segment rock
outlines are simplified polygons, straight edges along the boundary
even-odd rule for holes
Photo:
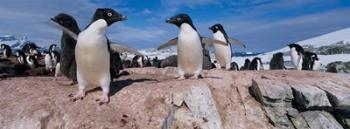
[[[287,115],[288,117],[291,121],[296,129],[310,129],[308,125],[300,113],[295,109],[291,109],[287,111]]]
[[[326,92],[316,87],[311,86],[307,85],[291,84],[292,90],[293,90],[296,104],[300,105],[300,108],[305,109],[325,108],[330,107],[332,106],[327,97]]]
[[[343,83],[339,80],[340,81],[336,81],[332,80],[334,81],[329,81],[323,82],[318,84],[318,87],[325,91],[327,94],[328,98],[332,104],[336,109],[341,109],[345,110],[350,111],[350,92],[349,83]]]
[[[160,65],[161,68],[168,67],[177,67],[177,55],[174,55],[170,56],[166,58],[163,60],[162,61]]]
[[[328,64],[327,63],[326,69],[327,67],[327,72],[340,73],[350,73],[350,60],[349,62],[335,61],[337,62],[332,62]]]
[[[303,71],[286,70],[244,71],[207,70],[203,70],[203,78],[198,80],[188,79],[179,81],[175,78],[177,71],[175,67],[161,68],[146,67],[148,68],[127,68],[122,71],[130,74],[113,80],[110,89],[110,102],[106,105],[100,105],[95,101],[101,94],[100,87],[87,87],[87,95],[84,99],[73,102],[69,100],[68,94],[76,92],[78,86],[62,86],[55,82],[52,77],[27,77],[5,78],[0,81],[0,127],[7,129],[41,128],[86,129],[102,129],[106,128],[127,129],[171,129],[175,128],[204,129],[212,128],[227,129],[301,129],[314,128],[315,124],[324,127],[328,125],[334,126],[335,120],[344,128],[348,128],[349,119],[347,101],[350,91],[350,75]],[[332,106],[325,108],[303,108],[313,105],[326,105],[314,97],[320,95],[323,90]],[[301,91],[299,95],[304,96],[301,104],[296,103],[297,94],[293,94],[293,90]],[[305,117],[306,112],[315,112],[322,115],[311,118],[309,114]],[[311,119],[320,120],[324,121],[319,125],[314,123]],[[58,78],[58,81],[65,82],[64,78]],[[326,115],[318,112],[326,112]],[[318,90],[310,92],[316,88]],[[306,102],[312,100],[316,102]],[[333,114],[335,119],[331,119]]]
[[[203,84],[199,84],[193,87],[188,91],[182,94],[178,94],[174,96],[173,102],[174,106],[182,106],[181,108],[177,109],[174,113],[170,113],[167,119],[167,124],[162,126],[171,125],[171,126],[165,129],[179,129],[177,128],[186,129],[200,128],[203,129],[222,129],[222,123],[213,98],[212,99],[212,94],[210,90],[207,85]]]
[[[285,106],[285,104],[289,104],[293,99],[293,94],[292,90],[289,86],[288,84],[276,80],[260,79],[254,79],[253,82],[253,84],[251,88],[251,91],[257,100],[262,103],[269,106]]]
[[[334,116],[338,121],[345,129],[349,129],[350,127],[350,112],[348,111],[336,110],[331,114],[334,114]]]
[[[343,129],[343,128],[330,113],[323,111],[306,111],[301,113],[311,129]]]
[[[272,122],[275,127],[289,129],[293,129],[293,125],[286,114],[287,114],[287,111],[292,109],[292,106],[291,101],[293,100],[293,96],[292,89],[285,83],[275,80],[259,79],[255,79],[251,88],[251,92],[256,99],[267,106],[264,107],[267,116],[271,122]]]

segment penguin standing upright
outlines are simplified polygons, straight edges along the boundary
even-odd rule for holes
[[[315,57],[312,57],[312,70],[316,71],[320,70],[321,64],[321,63],[318,57],[317,58],[317,54]]]
[[[164,48],[169,47],[167,46],[177,45],[177,58],[178,70],[179,78],[180,80],[185,79],[185,75],[193,75],[193,78],[198,79],[200,76],[202,70],[203,64],[203,58],[202,43],[206,45],[206,46],[211,45],[214,43],[222,44],[223,45],[227,45],[224,42],[207,38],[201,37],[200,36],[193,24],[191,18],[186,14],[178,14],[166,20],[167,23],[173,24],[180,28],[180,31],[178,37],[173,39],[162,45],[158,48],[158,50]]]
[[[284,69],[284,64],[283,53],[279,52],[274,54],[273,55],[273,56],[270,62],[270,70],[273,70]]]
[[[54,67],[54,64],[53,66],[51,55],[49,53],[45,53],[44,61],[45,63],[45,68],[47,71],[51,71]]]
[[[19,63],[20,64],[26,64],[27,62],[26,61],[26,57],[25,53],[21,50],[16,50],[16,56],[17,60]]]
[[[241,46],[245,49],[245,45],[238,40],[231,38],[229,38],[221,24],[216,24],[212,26],[208,29],[212,30],[214,39],[217,40],[224,42],[228,45],[226,46],[215,44],[214,43],[215,56],[218,64],[220,64],[216,68],[220,69],[224,66],[226,70],[230,70],[231,68],[232,51],[231,44],[236,44]]]
[[[61,73],[65,76],[73,81],[73,82],[77,80],[76,75],[76,71],[75,50],[76,45],[77,41],[66,32],[64,30],[61,39],[61,52],[60,63],[60,67],[57,67],[60,69],[60,73]],[[64,13],[60,13],[53,18],[51,18],[51,20],[58,24],[65,27],[71,31],[72,33],[76,34],[76,35],[80,33],[80,30],[76,21],[72,16]]]
[[[12,55],[12,51],[10,46],[5,44],[1,44],[0,47],[2,50],[3,48],[3,54],[4,58],[8,58]]]
[[[126,20],[126,17],[120,14],[112,9],[106,8],[98,8],[95,13],[91,22],[87,28],[79,34],[77,38],[77,42],[75,50],[75,55],[77,66],[77,78],[79,89],[77,93],[73,95],[72,94],[73,100],[82,99],[85,95],[85,87],[89,85],[97,86],[101,86],[103,93],[99,100],[101,105],[102,104],[109,102],[109,97],[108,97],[111,80],[110,69],[110,44],[106,36],[107,27],[118,21]]]
[[[250,65],[251,63],[250,59],[246,58],[248,59],[245,59],[245,63],[244,64],[240,69],[241,70],[249,70]]]
[[[316,53],[310,52],[306,52],[308,51],[304,52],[303,60],[302,69],[303,70],[319,70],[321,64],[320,63],[319,58],[318,58]]]
[[[249,70],[255,70],[260,71],[258,70],[263,70],[263,65],[261,59],[262,58],[256,57],[251,61],[249,68]]]
[[[291,59],[293,64],[297,70],[302,70],[303,58],[304,50],[300,45],[296,44],[289,44],[290,52]]]

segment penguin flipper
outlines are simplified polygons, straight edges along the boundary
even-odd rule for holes
[[[214,44],[218,44],[227,46],[228,45],[224,42],[217,40],[206,37],[201,37],[201,41],[204,46],[205,50],[206,49],[213,45]]]
[[[178,41],[178,40],[177,36],[176,38],[174,38],[163,44],[158,47],[157,50],[159,50],[172,46],[176,45]]]
[[[53,20],[51,19],[52,22],[50,23],[53,23],[56,28],[57,26],[57,28],[62,30],[64,34],[65,33],[69,35],[69,36],[75,40],[77,40],[78,36],[78,35],[69,29],[59,24]]]
[[[228,37],[228,42],[231,44],[240,46],[244,48],[246,48],[246,45],[242,43],[242,42],[237,39],[230,37],[229,39]]]
[[[121,45],[113,42],[111,42],[110,46],[112,47],[110,48],[120,53],[126,52],[134,54],[139,56],[143,56],[143,53],[142,55],[139,51],[138,53],[138,50],[131,48],[130,48],[126,46]]]

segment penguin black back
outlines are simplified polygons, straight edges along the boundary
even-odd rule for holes
[[[260,70],[262,66],[262,63],[261,58],[257,57],[255,57],[251,62],[249,69],[250,70]]]
[[[2,50],[3,49],[4,56],[7,58],[11,56],[12,55],[12,51],[10,46],[5,44],[1,44],[0,46]]]
[[[270,70],[284,69],[284,64],[283,53],[279,52],[274,54],[273,55],[273,56],[270,62]]]
[[[246,59],[245,60],[244,66],[240,69],[243,70],[249,70],[251,62],[248,58]]]
[[[63,75],[69,78],[69,79],[76,80],[76,69],[75,52],[76,42],[78,42],[67,34],[63,32],[61,39],[61,48],[60,69]],[[51,18],[51,20],[69,29],[74,33],[78,35],[81,32],[77,23],[73,16],[64,13],[60,13],[53,18]]]
[[[317,54],[312,52],[306,52],[308,51],[304,52],[302,67],[302,70],[312,70],[312,66],[313,66],[314,59],[318,59]]]
[[[231,62],[231,66],[230,70],[239,71],[239,67],[237,63],[235,62]]]

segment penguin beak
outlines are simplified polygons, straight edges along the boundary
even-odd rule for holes
[[[213,30],[213,27],[209,27],[210,30]]]
[[[166,20],[166,24],[167,23],[175,24],[176,22],[176,20],[172,18],[170,18]]]
[[[120,18],[120,22],[121,21],[127,20],[127,16],[121,16]]]
[[[58,23],[58,20],[55,18],[50,18],[50,20],[55,22]]]

